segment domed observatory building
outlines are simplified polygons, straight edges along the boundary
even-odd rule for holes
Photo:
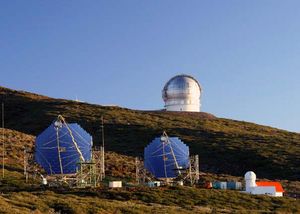
[[[202,89],[199,83],[196,79],[191,76],[182,74],[183,75],[178,75],[170,79],[165,85],[162,91],[162,97],[165,103],[165,109],[168,111],[179,111],[196,112],[200,112],[200,108],[201,106],[200,101],[201,93]]]
[[[256,179],[256,175],[253,171],[249,171],[245,174],[244,179],[245,177],[245,192],[252,194],[261,195],[268,195],[278,197],[282,197],[284,191],[281,184],[279,182],[265,181],[261,181],[257,182]]]

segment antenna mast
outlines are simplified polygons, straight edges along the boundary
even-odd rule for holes
[[[5,145],[4,138],[5,140],[4,131],[4,104],[2,101],[2,147],[3,145],[2,151],[3,149],[2,154],[2,178],[6,177],[5,176],[4,167],[5,162],[4,164],[5,160]]]
[[[102,170],[101,174],[104,179],[105,177],[105,154],[104,150],[105,152],[104,147],[105,143],[104,138],[104,119],[102,115],[101,120],[101,125],[102,137],[101,156],[102,161],[101,162],[101,172]]]

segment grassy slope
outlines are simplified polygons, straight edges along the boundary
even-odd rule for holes
[[[134,160],[132,156],[142,156],[143,147],[163,130],[167,130],[170,135],[180,136],[191,148],[191,152],[200,155],[201,169],[207,172],[220,173],[225,173],[225,175],[207,173],[203,175],[203,179],[240,180],[243,173],[249,169],[255,170],[259,177],[299,180],[299,149],[300,135],[272,128],[249,123],[217,118],[205,113],[187,113],[149,112],[137,111],[115,107],[106,107],[50,98],[42,96],[0,88],[0,94],[5,102],[6,110],[6,126],[14,130],[5,129],[5,140],[7,144],[8,156],[6,171],[6,178],[1,180],[0,191],[0,213],[52,213],[57,210],[66,213],[191,213],[199,212],[203,213],[220,212],[229,213],[236,212],[240,213],[283,212],[300,212],[299,201],[291,198],[274,198],[262,196],[253,196],[232,191],[218,191],[184,187],[151,189],[147,188],[129,188],[118,190],[71,190],[62,192],[54,189],[43,192],[38,186],[24,183],[22,173],[23,145],[33,145],[34,139],[32,135],[36,135],[46,128],[49,124],[59,113],[64,115],[69,122],[78,122],[94,136],[95,141],[99,144],[100,134],[99,126],[101,116],[105,116],[106,141],[109,152],[106,157],[108,166],[107,175],[131,180],[134,174]],[[288,192],[299,194],[299,181],[281,181]]]
[[[208,213],[215,212],[231,213],[236,212],[240,213],[283,212],[296,212],[300,211],[300,206],[299,201],[291,198],[275,198],[264,196],[253,196],[232,191],[221,191],[184,187],[156,188],[152,189],[140,187],[136,187],[117,190],[100,189],[80,190],[66,190],[52,189],[46,191],[41,190],[39,186],[24,183],[24,177],[22,176],[23,146],[32,146],[34,142],[34,137],[14,130],[5,129],[5,140],[8,152],[7,166],[5,172],[6,176],[5,179],[1,179],[0,192],[0,213],[52,213],[55,211],[61,211],[61,213],[155,213]],[[134,176],[134,158],[122,155],[112,152],[108,152],[106,157],[108,165],[107,170],[107,175],[127,179]],[[225,175],[204,174],[204,179],[238,180],[242,178]],[[292,192],[295,186],[299,192],[299,182],[283,182],[285,189]],[[292,185],[290,189],[288,185]]]
[[[222,191],[198,189],[187,187],[172,187],[167,188],[157,188],[153,189],[145,188],[134,189],[106,190],[95,191],[89,190],[73,192],[66,194],[60,194],[54,191],[42,191],[38,190],[31,192],[11,192],[0,196],[0,204],[3,213],[32,213],[32,211],[46,213],[54,210],[63,213],[162,213],[210,213],[214,211],[218,213],[294,213],[300,212],[300,206],[295,199],[287,198],[276,198],[265,196],[254,196],[232,191]]]
[[[251,170],[255,171],[259,177],[274,179],[300,180],[300,134],[285,131],[251,123],[218,118],[206,113],[188,113],[155,111],[151,112],[131,110],[117,107],[107,107],[58,99],[54,99],[25,92],[14,91],[6,88],[0,88],[0,96],[4,100],[6,108],[6,127],[29,134],[36,135],[42,131],[56,118],[58,114],[62,114],[69,122],[77,122],[93,135],[95,143],[99,143],[100,135],[100,117],[105,116],[106,145],[108,150],[131,156],[143,156],[143,149],[154,137],[159,136],[164,129],[171,135],[180,137],[190,146],[191,154],[200,154],[200,166],[202,171],[242,176],[246,171]]]

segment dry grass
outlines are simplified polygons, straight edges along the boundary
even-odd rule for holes
[[[6,178],[1,180],[1,184],[0,191],[2,192],[0,199],[1,213],[55,213],[55,212],[80,214],[83,213],[196,213],[211,213],[216,212],[229,213],[236,212],[243,213],[279,212],[289,212],[300,211],[299,203],[295,200],[286,198],[280,199],[273,199],[269,197],[260,197],[247,195],[232,191],[220,191],[190,188],[159,188],[155,189],[143,188],[129,188],[118,190],[97,189],[93,190],[66,190],[57,192],[49,191],[41,191],[39,186],[24,183],[24,178],[22,174],[22,162],[23,148],[25,145],[32,146],[34,141],[34,137],[16,131],[5,129],[5,141],[12,148],[8,155],[8,167],[5,172]],[[112,152],[107,152],[106,159],[108,164],[107,169],[107,175],[128,180],[134,180],[134,158]],[[202,180],[240,180],[243,178],[221,174],[202,173]],[[291,189],[298,187],[296,183],[288,181]]]
[[[167,187],[163,188],[134,188],[114,190],[74,190],[69,192],[59,193],[51,191],[15,192],[0,195],[0,204],[2,209],[2,213],[54,213],[54,212],[79,214],[90,213],[186,213],[211,213],[215,212],[230,213],[295,213],[300,211],[300,205],[297,200],[286,198],[274,198],[266,196],[254,196],[232,191],[221,191],[200,189],[185,187]]]
[[[7,150],[7,156],[5,174],[5,179],[1,179],[0,188],[0,213],[145,213],[235,213],[293,213],[300,212],[299,201],[291,198],[275,198],[260,196],[253,196],[231,191],[219,191],[194,188],[129,188],[118,190],[76,190],[60,191],[54,190],[42,191],[38,185],[25,184],[22,173],[23,165],[23,149],[25,145],[32,147],[34,143],[34,137],[49,125],[58,114],[63,114],[69,122],[78,122],[93,135],[97,145],[100,141],[100,119],[103,114],[105,118],[106,148],[110,151],[106,153],[107,175],[125,181],[133,181],[135,173],[134,162],[134,156],[143,156],[143,148],[155,137],[165,130],[171,135],[180,136],[190,147],[192,154],[199,154],[202,174],[202,180],[242,180],[242,176],[246,170],[254,170],[258,176],[273,179],[279,179],[290,196],[299,196],[300,192],[299,174],[300,170],[300,135],[298,134],[245,122],[217,118],[210,114],[202,113],[151,112],[137,111],[115,107],[106,107],[50,98],[33,94],[5,89],[0,87],[0,92],[6,104],[6,126],[12,129],[5,129],[5,143]]]
[[[161,134],[164,129],[169,135],[181,137],[184,142],[189,145],[192,154],[199,154],[200,158],[202,171],[218,174],[223,173],[238,176],[242,176],[246,171],[251,170],[255,171],[259,177],[271,179],[284,179],[296,181],[300,179],[300,134],[285,131],[273,128],[245,122],[219,118],[207,113],[191,113],[156,111],[139,111],[116,107],[108,107],[59,99],[54,99],[24,92],[20,92],[0,87],[0,95],[4,101],[6,108],[6,126],[11,129],[34,135],[38,134],[48,126],[59,114],[63,114],[68,122],[77,122],[92,134],[96,145],[101,142],[101,134],[100,127],[102,115],[105,119],[106,149],[127,156],[143,156],[143,148],[154,138]]]

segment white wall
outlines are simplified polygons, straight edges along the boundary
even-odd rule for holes
[[[173,104],[171,105],[167,103],[166,104],[165,106],[167,111],[182,111],[195,112],[199,112],[200,110],[200,105],[194,104]]]
[[[122,187],[122,181],[110,181],[109,184],[109,188],[118,188]]]
[[[251,179],[248,179],[244,182],[246,183],[245,187],[246,185],[246,192],[252,193],[250,192],[252,191],[255,186],[256,188],[256,184],[255,180]]]
[[[276,194],[276,190],[274,186],[256,186],[258,187],[253,187],[251,193],[252,194],[257,194],[268,195],[275,196]]]

